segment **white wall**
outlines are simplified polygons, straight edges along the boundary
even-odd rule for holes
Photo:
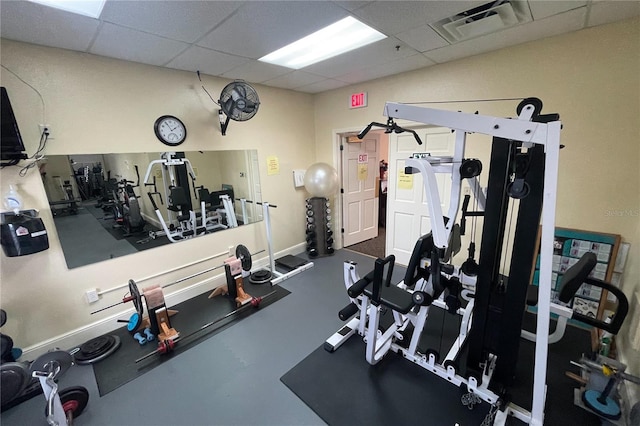
[[[157,117],[167,114],[179,116],[188,128],[188,139],[179,148],[189,151],[257,149],[260,162],[260,176],[264,200],[287,208],[274,210],[272,220],[275,252],[304,242],[304,191],[295,191],[291,177],[293,168],[305,168],[314,162],[312,95],[255,85],[261,100],[260,109],[254,118],[246,122],[232,122],[223,138],[220,133],[216,107],[202,90],[195,74],[100,57],[87,54],[3,40],[1,44],[1,63],[39,91],[44,101],[30,88],[2,68],[0,82],[7,87],[16,117],[29,154],[35,151],[39,137],[38,123],[50,124],[53,138],[47,146],[47,155],[159,152],[166,148],[154,136],[153,125]],[[145,277],[227,251],[229,246],[244,244],[253,253],[267,248],[263,221],[204,237],[70,270],[66,266],[38,169],[33,169],[23,178],[18,175],[18,166],[1,170],[0,194],[5,194],[10,184],[16,184],[27,208],[38,208],[49,233],[50,248],[43,252],[23,257],[9,258],[1,255],[1,304],[10,317],[2,332],[12,336],[17,346],[26,348],[128,309],[125,305],[93,316],[90,312],[121,300],[125,291],[109,293],[97,304],[89,306],[83,299],[85,290],[91,288],[107,289],[127,283],[128,279]],[[167,283],[221,263],[223,257],[157,279],[142,286]],[[219,92],[229,81],[203,75],[203,81],[210,93]],[[280,174],[266,176],[266,156],[276,155],[280,161]],[[170,288],[169,295],[208,277],[206,275]],[[116,172],[135,179],[134,171],[120,167]],[[281,129],[283,121],[287,123],[286,132]]]
[[[640,289],[640,189],[640,166],[640,20],[637,18],[525,44],[477,56],[319,94],[315,98],[316,146],[317,160],[333,163],[335,156],[334,132],[338,129],[360,129],[369,122],[385,120],[382,114],[385,101],[412,102],[537,97],[544,102],[543,112],[558,112],[563,123],[562,142],[567,147],[561,151],[556,226],[619,234],[632,245],[623,280],[623,289],[628,296]],[[496,116],[515,116],[516,101],[427,105],[433,107]],[[470,135],[468,146],[469,157],[478,157],[488,166],[488,145],[479,135]],[[621,332],[619,341],[632,371],[640,374],[640,353],[626,345],[629,328]],[[368,91],[369,107],[349,111],[346,101],[353,92]],[[629,214],[611,215],[610,211],[625,212]]]

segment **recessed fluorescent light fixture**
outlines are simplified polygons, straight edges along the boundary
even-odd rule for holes
[[[372,43],[388,37],[352,17],[347,17],[316,32],[258,59],[260,61],[295,69],[299,69]]]
[[[65,11],[95,18],[100,16],[106,0],[29,0],[29,1]]]

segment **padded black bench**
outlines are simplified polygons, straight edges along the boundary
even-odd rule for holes
[[[564,303],[568,303],[573,298],[580,287],[583,283],[592,285],[611,292],[617,298],[618,304],[616,311],[610,323],[600,320],[575,312],[573,313],[571,318],[595,327],[609,332],[613,334],[617,334],[628,312],[629,307],[627,298],[623,292],[618,288],[611,284],[598,279],[590,278],[589,275],[597,263],[597,258],[595,254],[590,252],[583,255],[580,260],[570,267],[564,274],[560,283],[559,300]],[[527,305],[532,306],[537,305],[538,299],[538,287],[530,285],[527,292]]]

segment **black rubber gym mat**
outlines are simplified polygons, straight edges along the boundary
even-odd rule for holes
[[[236,323],[288,295],[289,291],[277,285],[254,285],[245,280],[244,287],[245,291],[253,297],[263,296],[274,290],[275,294],[264,299],[258,309],[250,307],[219,322],[184,340],[177,342],[175,349],[170,354],[152,356],[139,363],[134,362],[157,349],[157,339],[142,346],[128,332],[124,323],[120,329],[108,334],[119,336],[121,340],[121,347],[107,358],[94,364],[93,368],[100,395],[103,396],[141,375]],[[179,304],[167,308],[179,311],[170,318],[172,327],[176,329],[183,337],[194,332],[204,325],[223,317],[237,308],[234,301],[226,296],[217,296],[209,300],[208,296],[211,292],[207,292]]]
[[[463,392],[453,385],[392,353],[375,366],[370,366],[365,359],[365,344],[359,336],[354,336],[333,353],[329,353],[321,346],[281,377],[281,381],[329,425],[397,425],[402,424],[455,425],[479,425],[489,410],[489,405],[484,403],[469,411],[459,402]],[[577,384],[563,374],[567,370],[572,370],[568,361],[580,359],[581,353],[589,350],[590,336],[588,331],[568,326],[563,340],[550,346],[547,386],[548,392],[546,406],[545,425],[565,424],[600,425],[597,417],[573,405],[573,390]],[[439,350],[440,344],[439,332],[443,331],[442,348],[449,348],[460,322],[454,316],[444,315],[441,309],[432,309],[420,343],[420,347]],[[522,340],[517,372],[519,379],[511,390],[513,401],[530,410],[534,343]],[[525,326],[533,327],[535,323],[534,315],[526,313]],[[522,423],[510,417],[507,424],[518,425]]]

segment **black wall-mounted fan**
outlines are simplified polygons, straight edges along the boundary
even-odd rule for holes
[[[255,89],[246,82],[238,80],[231,83],[224,87],[220,95],[218,104],[221,108],[219,112],[222,135],[226,135],[226,130],[230,119],[236,121],[246,121],[250,119],[257,113],[260,103],[258,95]]]

